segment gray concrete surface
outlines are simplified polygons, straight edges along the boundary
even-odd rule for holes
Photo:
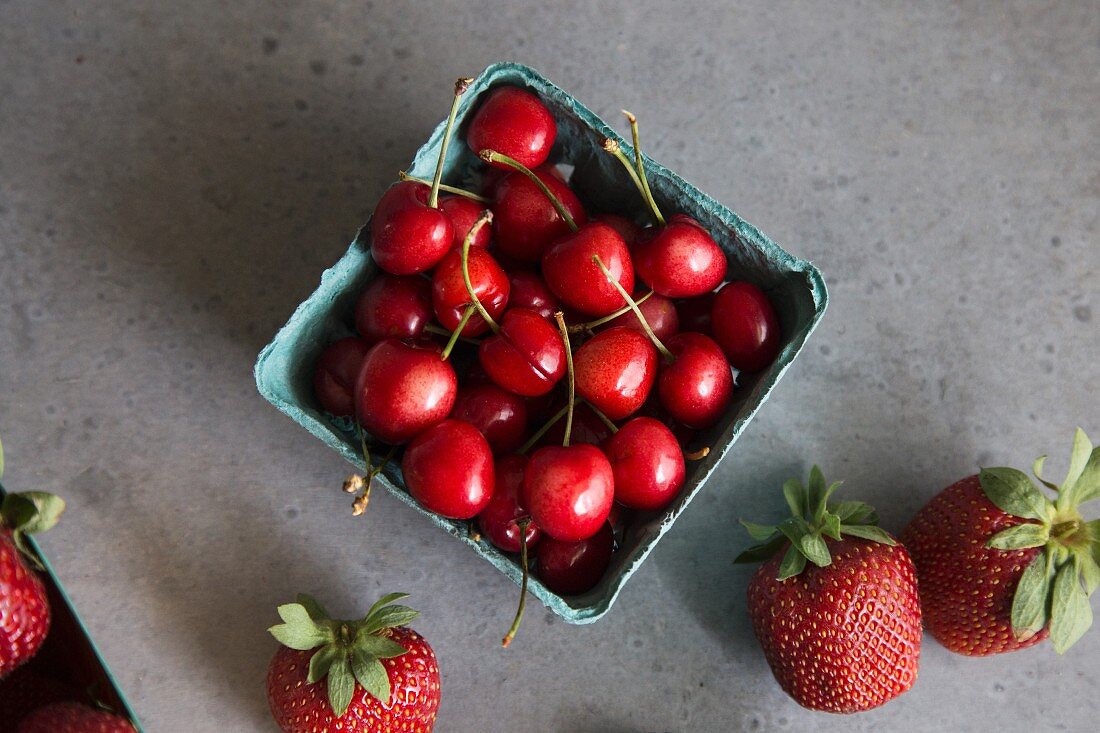
[[[1100,439],[1097,342],[1100,313],[1100,6],[1096,3],[817,3],[519,3],[259,2],[115,3],[0,0],[0,421],[12,489],[50,489],[68,497],[72,510],[44,545],[150,731],[272,731],[262,688],[275,605],[308,590],[349,615],[386,589],[409,590],[444,671],[439,731],[1036,730],[1083,729],[1095,722],[1100,629],[1061,659],[1046,647],[998,659],[965,660],[926,640],[920,678],[913,692],[875,712],[847,719],[805,712],[778,691],[748,629],[742,598],[749,571],[728,564],[746,540],[734,519],[779,514],[778,485],[816,461],[879,508],[894,530],[931,494],[981,463],[1025,466],[1041,452],[1061,471],[1077,423]],[[825,271],[834,303],[815,337],[721,471],[629,585],[611,616],[591,627],[569,627],[535,606],[513,650],[497,649],[516,591],[501,575],[386,496],[376,496],[366,520],[353,519],[337,486],[346,465],[256,396],[250,371],[256,353],[341,252],[385,186],[445,112],[452,79],[503,58],[536,66],[610,120],[623,105],[641,114],[649,152]]]

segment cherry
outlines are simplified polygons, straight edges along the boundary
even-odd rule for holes
[[[582,444],[599,445],[612,434],[612,430],[597,414],[589,404],[582,402],[575,406],[570,440],[571,444]],[[563,442],[565,427],[564,421],[560,419],[554,422],[537,445],[559,445]]]
[[[534,520],[545,534],[560,540],[575,541],[592,536],[605,522],[614,497],[614,480],[610,462],[596,446],[582,444],[558,447],[552,446],[541,448],[532,455],[525,470],[523,484],[524,500]]]
[[[621,236],[609,225],[599,222],[591,222],[560,238],[547,250],[542,259],[543,275],[547,284],[562,302],[589,316],[605,316],[622,307],[625,301],[594,261],[594,257],[599,257],[619,285],[629,293],[634,288],[634,271],[630,254]]]
[[[597,214],[593,219],[609,225],[621,236],[628,247],[632,245],[642,231],[642,227],[625,217],[614,214]]]
[[[527,404],[524,398],[492,384],[460,387],[450,417],[470,423],[484,435],[495,455],[505,455],[514,451],[522,443],[527,421]]]
[[[525,270],[514,270],[509,273],[511,290],[508,303],[513,307],[527,308],[535,311],[548,320],[553,320],[553,314],[561,308],[558,301],[539,274],[533,271]]]
[[[647,398],[657,376],[657,349],[645,334],[631,328],[615,327],[599,333],[579,348],[574,357],[576,376],[576,389],[581,396],[613,420],[625,418],[640,408]]]
[[[511,172],[497,184],[493,192],[494,229],[497,247],[503,252],[521,262],[536,263],[555,239],[571,231],[570,220],[581,225],[588,220],[581,202],[569,187],[559,179],[553,169],[544,167],[531,172],[562,206],[568,215],[568,219],[562,216],[542,188],[520,171]]]
[[[731,370],[719,345],[711,338],[703,334],[687,332],[676,335],[667,342],[667,347],[674,356],[674,360],[663,367],[658,378],[657,392],[661,403],[672,417],[691,428],[704,429],[716,423],[724,413],[731,400],[734,386]]]
[[[563,596],[578,595],[594,588],[606,573],[614,547],[614,535],[610,524],[605,522],[593,536],[580,541],[562,541],[549,537],[544,537],[539,546],[537,575],[544,585],[553,592]]]
[[[480,343],[478,355],[481,366],[495,383],[507,390],[523,396],[534,397],[547,394],[564,375],[566,367],[566,350],[558,331],[536,311],[524,308],[509,308],[504,314],[497,332]]]
[[[492,498],[495,481],[493,458],[487,441],[475,427],[461,420],[447,419],[430,427],[421,433],[407,446],[402,461],[402,471],[409,493],[426,509],[451,519],[470,519],[482,511]]]
[[[452,410],[456,396],[457,380],[451,364],[442,358],[437,345],[419,340],[415,342],[403,342],[396,339],[385,339],[371,348],[363,362],[355,387],[356,414],[362,428],[383,442],[396,445],[406,442],[427,428],[443,420]]]
[[[675,214],[666,225],[643,230],[632,249],[637,276],[657,293],[673,298],[681,298],[699,296],[713,290],[724,280],[728,265],[725,254],[699,222],[683,214]]]
[[[684,456],[680,445],[673,434],[665,425],[650,417],[637,417],[628,422],[606,441],[604,449],[614,473],[616,502],[630,508],[651,511],[662,510],[675,498],[683,484],[686,472]]]
[[[527,460],[524,456],[512,455],[498,460],[495,465],[495,488],[492,498],[477,517],[478,526],[481,532],[493,545],[506,552],[521,552],[519,520],[529,516],[522,499],[522,481]],[[525,540],[529,549],[539,541],[542,532],[535,523],[529,522],[526,527]]]
[[[527,167],[534,168],[546,162],[555,141],[557,130],[553,116],[537,96],[527,90],[512,86],[503,86],[492,91],[473,116],[466,134],[467,144],[476,154],[485,149],[494,149],[517,160]]]
[[[372,343],[390,337],[402,339],[419,337],[432,316],[430,282],[423,277],[382,273],[368,284],[360,296],[355,308],[355,322],[357,330],[364,339]]]
[[[325,411],[337,417],[348,417],[354,415],[355,409],[353,394],[356,380],[363,362],[371,347],[369,343],[360,338],[348,337],[339,340],[327,346],[318,359],[315,368],[313,379],[314,394]]]
[[[454,231],[452,248],[460,249],[465,238],[488,204],[488,201],[480,202],[462,195],[453,195],[440,198],[440,207],[447,215],[451,221]],[[492,232],[490,226],[485,226],[477,234],[471,243],[472,247],[484,249],[489,248]]]
[[[663,341],[672,337],[680,331],[678,311],[672,300],[661,295],[654,293],[643,300],[636,297],[639,308],[658,339]],[[607,323],[607,327],[616,327],[621,326],[629,328],[645,333],[644,329],[636,314],[629,309]]]
[[[749,372],[759,371],[773,362],[781,347],[779,321],[773,306],[761,289],[749,282],[739,281],[726,284],[716,295],[712,307],[712,333],[731,364],[737,369]]]
[[[453,331],[462,322],[471,303],[463,272],[463,252],[454,249],[444,257],[433,272],[432,283],[432,303],[437,320],[448,330]],[[509,298],[510,286],[507,274],[484,249],[470,248],[467,255],[468,273],[475,294],[482,306],[493,319],[498,318],[504,310]],[[477,312],[473,312],[460,331],[461,336],[477,336],[488,331],[491,327]]]
[[[711,310],[715,293],[708,293],[701,296],[678,301],[676,305],[679,318],[679,326],[681,331],[688,332],[695,332],[707,334],[711,334]]]

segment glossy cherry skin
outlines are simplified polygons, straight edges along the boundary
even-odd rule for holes
[[[521,172],[513,172],[501,180],[494,189],[492,206],[494,230],[497,248],[509,256],[526,263],[537,263],[553,241],[571,231],[568,225],[541,190]],[[563,205],[579,227],[587,221],[587,216],[580,201],[570,188],[559,178],[554,168],[544,167],[533,171]]]
[[[642,227],[625,217],[614,214],[598,214],[593,217],[594,220],[607,224],[616,230],[626,243],[628,247],[632,245],[642,231]]]
[[[394,339],[386,339],[373,346],[363,362],[355,387],[357,419],[366,431],[383,442],[396,445],[406,442],[427,428],[443,420],[452,411],[457,391],[457,378],[450,363],[442,359],[436,345],[425,342],[408,343]]]
[[[440,208],[445,212],[451,221],[454,231],[452,248],[461,249],[467,235],[488,207],[483,204],[460,195],[442,196],[439,202]],[[481,227],[471,242],[471,248],[487,248],[490,244],[492,232],[492,225],[489,221]]]
[[[406,339],[419,337],[432,316],[431,291],[430,282],[423,277],[412,275],[394,275],[382,273],[368,284],[360,296],[355,308],[355,325],[360,335],[371,344],[388,337]]]
[[[612,466],[615,479],[615,500],[628,508],[650,511],[662,510],[676,497],[683,485],[686,471],[683,451],[672,432],[663,424],[650,417],[637,417],[626,423],[604,443],[604,450]]]
[[[437,320],[445,329],[452,331],[458,326],[465,311],[471,302],[462,273],[461,252],[453,249],[440,262],[432,274],[432,304]],[[502,313],[509,299],[510,287],[508,276],[489,253],[482,249],[471,249],[468,254],[468,267],[471,283],[480,303],[495,321]],[[476,311],[462,330],[461,335],[469,337],[479,335],[489,331],[489,326]]]
[[[657,293],[673,298],[684,298],[702,295],[716,288],[725,278],[728,265],[725,255],[711,236],[697,221],[683,214],[676,214],[669,219],[667,225],[644,230],[638,237],[632,249],[637,276]]]
[[[614,547],[614,537],[611,525],[606,523],[590,538],[576,542],[565,542],[546,537],[540,542],[536,575],[547,588],[560,595],[567,596],[581,594],[595,587],[607,571]]]
[[[780,329],[777,315],[766,295],[755,285],[744,281],[727,283],[716,295],[712,307],[712,335],[721,347],[730,363],[739,370],[750,372],[759,371],[772,363],[780,350]]]
[[[509,303],[511,307],[527,308],[537,312],[545,318],[553,320],[554,315],[560,308],[560,304],[555,296],[538,273],[527,270],[514,270],[509,273],[511,288]]]
[[[553,116],[536,95],[524,89],[513,86],[505,86],[492,90],[473,116],[466,134],[467,144],[476,153],[489,149],[507,155],[529,168],[535,168],[547,160],[556,138],[557,130]]]
[[[337,341],[327,346],[318,359],[314,370],[313,385],[315,395],[324,410],[337,417],[351,417],[355,412],[354,393],[356,381],[362,364],[371,347],[369,343],[360,338],[348,337]]]
[[[578,394],[591,403],[612,420],[620,420],[637,411],[646,400],[657,376],[658,352],[648,337],[631,328],[617,327],[599,333],[580,347],[574,354],[575,389]]]
[[[598,317],[610,314],[625,305],[623,297],[609,281],[592,257],[598,257],[626,292],[634,292],[634,269],[629,251],[621,236],[609,225],[599,222],[592,222],[582,226],[575,232],[562,236],[551,245],[542,258],[543,277],[551,290],[562,302],[586,315]]]
[[[458,391],[451,417],[470,423],[484,435],[495,455],[505,455],[512,452],[522,444],[527,422],[527,400],[492,383],[473,386],[463,386]]]
[[[707,334],[711,334],[711,311],[715,293],[708,293],[701,296],[677,301],[676,306],[679,318],[679,330],[686,332],[695,332]]]
[[[427,271],[436,265],[453,245],[454,228],[449,217],[442,210],[428,206],[430,187],[414,181],[403,181],[394,184],[385,192],[376,207],[371,222],[371,254],[382,270],[393,274],[409,275]]]
[[[580,444],[601,445],[611,434],[611,430],[596,414],[588,404],[582,402],[575,405],[570,440],[571,444]],[[563,416],[547,431],[537,444],[540,446],[559,445],[563,442],[566,420]]]
[[[562,379],[566,370],[565,347],[558,329],[535,311],[523,308],[511,308],[503,314],[499,332],[485,338],[479,346],[478,357],[482,368],[496,384],[509,391],[528,397],[536,397],[547,393]]]
[[[595,446],[581,445],[542,447],[532,455],[524,471],[523,486],[523,499],[533,518],[545,535],[563,541],[578,541],[592,536],[605,524],[614,498],[614,480],[611,466],[603,452]]]
[[[663,342],[679,332],[679,316],[675,305],[672,300],[655,293],[639,304],[641,312],[659,340]],[[602,329],[621,326],[634,329],[644,333],[643,327],[636,314],[631,310],[609,321]],[[639,299],[643,294],[635,294],[635,300]]]
[[[703,429],[715,424],[723,415],[732,398],[734,383],[730,368],[721,349],[714,340],[703,334],[687,332],[679,334],[666,342],[666,346],[676,357],[672,362],[663,366],[658,377],[657,392],[661,404],[673,418],[690,428]]]
[[[425,430],[409,443],[402,459],[402,471],[408,491],[423,507],[442,516],[454,519],[469,519],[481,512],[491,500],[495,483],[495,471],[491,450],[483,435],[473,426],[461,420],[446,419]]]
[[[523,476],[527,461],[526,456],[512,455],[497,460],[495,467],[495,490],[490,501],[477,517],[478,525],[481,532],[493,545],[506,552],[520,553],[520,530],[517,521],[530,515],[523,503],[522,494]],[[532,521],[527,525],[525,536],[528,549],[532,549],[538,542],[541,536],[541,532],[537,524]]]

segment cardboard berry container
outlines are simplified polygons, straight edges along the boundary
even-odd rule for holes
[[[699,435],[692,445],[712,447],[707,458],[689,463],[685,485],[676,501],[663,512],[638,517],[628,528],[604,578],[593,590],[578,596],[563,597],[551,592],[532,575],[529,591],[568,623],[585,624],[601,618],[612,606],[623,587],[713,473],[794,360],[823,315],[829,298],[822,276],[812,264],[789,254],[748,222],[668,169],[645,157],[645,166],[655,198],[666,213],[683,212],[701,221],[728,256],[730,280],[748,280],[764,290],[777,310],[782,330],[782,347],[775,363],[760,373],[739,377],[734,400],[722,422]],[[350,425],[323,413],[312,392],[312,368],[325,345],[352,332],[353,308],[360,291],[379,271],[369,253],[369,226],[364,226],[344,256],[322,275],[319,287],[296,311],[258,357],[254,372],[259,391],[274,406],[363,470],[357,438]],[[498,63],[481,72],[462,97],[456,120],[456,131],[444,167],[443,182],[476,188],[484,166],[464,141],[467,120],[487,91],[499,85],[521,85],[538,95],[555,116],[559,131],[550,162],[573,167],[570,184],[591,210],[635,216],[644,209],[638,193],[618,162],[601,148],[604,137],[614,138],[631,157],[632,146],[577,100],[532,69],[513,63]],[[518,584],[522,576],[516,558],[481,540],[472,539],[469,522],[448,520],[423,509],[406,491],[399,467],[390,465],[378,479],[394,495],[473,550]],[[408,172],[415,176],[432,178],[445,126],[441,122],[414,158]]]
[[[14,676],[25,670],[64,687],[78,697],[86,694],[118,715],[129,718],[139,733],[143,733],[143,728],[86,628],[48,559],[32,536],[24,538],[45,569],[39,574],[46,586],[51,615],[50,629],[41,649],[28,663],[15,671]],[[5,724],[13,721],[0,720],[0,730],[7,730]],[[0,484],[0,501],[5,495],[4,487]],[[0,695],[5,681],[0,679]],[[61,528],[53,531],[64,532],[63,523]],[[92,703],[81,697],[80,702]]]

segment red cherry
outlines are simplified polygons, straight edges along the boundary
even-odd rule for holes
[[[672,300],[655,293],[638,303],[639,308],[652,329],[657,338],[663,341],[670,338],[680,331],[679,316],[675,305]],[[605,328],[623,326],[645,333],[644,328],[635,313],[631,310],[613,319],[606,324]]]
[[[531,457],[524,472],[523,497],[532,517],[545,535],[566,541],[576,541],[591,537],[605,524],[613,502],[614,488],[613,472],[606,456],[596,447],[589,445],[574,445],[565,447],[550,446],[539,449]]]
[[[545,394],[564,376],[566,368],[565,347],[557,328],[536,312],[525,308],[511,308],[504,313],[499,332],[486,338],[479,347],[479,363],[495,383],[507,390],[523,396],[533,397]]]
[[[494,465],[489,445],[482,435],[474,426],[460,420],[447,419],[432,426],[417,436],[406,448],[402,461],[402,471],[409,493],[426,509],[451,519],[468,519],[474,517],[486,507],[492,497],[495,481]]]
[[[679,320],[680,331],[687,332],[695,332],[707,334],[711,334],[711,310],[715,294],[708,293],[704,295],[679,301],[676,304]]]
[[[614,546],[614,538],[611,525],[605,522],[594,535],[587,539],[576,542],[561,541],[548,537],[543,538],[539,546],[537,575],[545,587],[558,594],[566,596],[584,593],[597,585],[604,575],[609,565]]]
[[[476,386],[463,386],[458,391],[451,417],[471,424],[483,434],[496,455],[505,455],[512,452],[522,444],[527,422],[527,406],[525,398],[505,390],[494,384],[484,384]]]
[[[604,448],[615,476],[615,500],[622,505],[635,509],[653,511],[663,509],[675,498],[683,484],[686,470],[682,449],[672,432],[663,424],[650,417],[638,417],[629,421],[605,442]]]
[[[371,347],[366,341],[355,337],[347,337],[330,344],[322,353],[316,364],[313,379],[314,394],[324,410],[337,417],[348,417],[354,415],[355,409],[353,396],[356,380],[363,362]]]
[[[382,273],[368,284],[360,296],[355,308],[355,322],[357,330],[363,338],[372,343],[390,337],[402,339],[419,337],[432,316],[430,282],[423,277],[395,275]]]
[[[588,404],[583,402],[575,405],[570,440],[570,444],[582,444],[599,445],[611,435],[611,430],[597,415]],[[561,445],[563,441],[566,422],[564,418],[555,422],[538,443],[540,447],[546,445]]]
[[[509,174],[496,185],[493,194],[494,229],[497,247],[506,254],[522,262],[536,263],[554,240],[571,232],[571,228],[540,188],[523,173],[516,171]],[[562,204],[578,226],[586,223],[587,217],[582,204],[570,188],[560,180],[552,167],[542,167],[533,171]]]
[[[773,362],[780,349],[780,329],[777,315],[772,305],[762,290],[749,282],[729,282],[716,294],[712,308],[712,332],[715,340],[721,347],[730,363],[737,369],[749,372],[759,371]]]
[[[608,279],[593,258],[598,257],[628,294],[634,287],[634,270],[630,254],[621,236],[608,224],[592,222],[556,240],[544,254],[542,260],[543,276],[548,286],[562,302],[589,316],[605,316],[626,305],[624,299]]]
[[[689,332],[676,335],[665,344],[676,358],[663,367],[658,378],[658,395],[661,403],[672,417],[691,428],[704,429],[716,423],[722,416],[731,401],[734,385],[731,370],[721,349],[715,341],[702,334]]]
[[[638,277],[658,293],[673,298],[698,297],[716,288],[725,278],[728,265],[725,255],[709,233],[695,220],[683,214],[676,214],[669,219],[666,225],[644,230],[635,242],[632,252]]]
[[[580,347],[574,355],[576,392],[612,420],[623,419],[639,409],[647,398],[657,376],[658,351],[646,335],[631,328],[617,327],[599,333]]]
[[[383,442],[396,445],[407,441],[427,428],[443,420],[453,408],[457,387],[457,379],[450,363],[442,359],[437,345],[420,342],[409,343],[387,338],[372,347],[363,362],[355,387],[356,412],[360,423],[365,430]]]
[[[628,246],[632,245],[642,231],[642,227],[625,217],[614,214],[598,214],[592,218],[608,225],[616,230]]]
[[[471,302],[464,280],[462,269],[462,253],[458,250],[452,250],[442,260],[433,272],[432,283],[432,301],[434,312],[441,325],[449,331],[453,331],[458,326]],[[508,276],[491,255],[484,250],[471,248],[468,254],[468,269],[473,289],[479,301],[494,320],[501,315],[509,298],[510,288]],[[488,331],[490,327],[479,313],[475,312],[461,331],[462,336],[476,336]]]
[[[448,216],[452,224],[454,232],[452,243],[452,248],[461,249],[464,239],[487,206],[474,200],[458,195],[440,197],[440,207]],[[471,246],[484,249],[489,247],[492,234],[491,225],[484,225],[477,233],[471,242]]]
[[[524,456],[510,455],[497,461],[495,468],[496,483],[492,498],[477,518],[479,529],[493,545],[504,551],[516,553],[520,552],[520,530],[517,520],[530,516],[522,501],[522,481],[527,460]],[[525,534],[528,549],[534,547],[541,535],[538,525],[530,521]]]
[[[414,181],[402,181],[392,185],[383,195],[376,207],[371,222],[371,253],[380,268],[392,274],[409,275],[429,270],[437,264],[452,246],[454,239],[454,228],[449,217],[441,210],[428,205],[431,192],[430,187]]]
[[[531,169],[546,162],[556,138],[557,130],[553,116],[539,98],[530,92],[514,86],[504,86],[492,91],[473,116],[466,135],[468,145],[476,154],[485,149],[492,149],[514,158]]]
[[[552,320],[554,313],[561,309],[559,302],[538,273],[525,270],[513,270],[509,275],[511,288],[509,303],[512,307],[527,308],[537,312],[548,320]]]

